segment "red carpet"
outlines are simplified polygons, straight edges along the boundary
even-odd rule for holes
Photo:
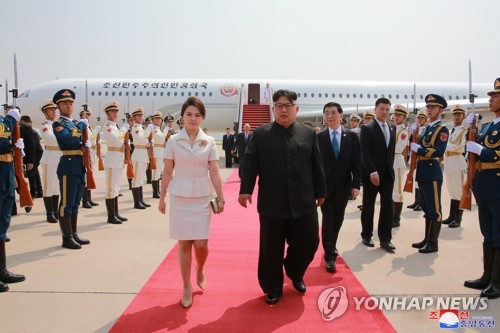
[[[284,294],[279,303],[273,306],[267,305],[257,279],[258,236],[259,230],[258,215],[256,211],[256,194],[250,208],[246,209],[239,206],[236,199],[239,191],[239,180],[236,171],[224,186],[226,205],[224,214],[213,216],[209,244],[210,251],[205,270],[207,281],[206,291],[198,290],[193,274],[193,306],[185,310],[179,303],[182,291],[182,284],[177,259],[176,246],[170,252],[112,328],[110,332],[224,332],[253,333],[282,332],[291,333],[347,331],[362,331],[396,332],[381,311],[356,310],[352,297],[369,296],[366,291],[341,258],[337,260],[338,272],[332,275],[325,271],[320,248],[305,277],[307,292],[304,296],[294,290],[289,280],[285,277]],[[318,308],[318,297],[324,289],[340,286],[346,288],[349,301],[348,310],[341,316],[329,321],[324,320]],[[337,311],[343,307],[344,302],[340,302]]]

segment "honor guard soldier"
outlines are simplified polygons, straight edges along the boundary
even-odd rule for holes
[[[160,198],[159,181],[162,173],[164,161],[164,152],[166,145],[166,138],[169,131],[167,126],[162,132],[161,126],[163,121],[161,112],[157,111],[153,116],[153,142],[149,144],[154,144],[153,151],[154,149],[154,156],[156,164],[156,169],[152,171],[152,178],[153,198]]]
[[[371,111],[368,111],[364,112],[363,119],[363,124],[365,125],[367,124],[375,118],[375,116],[374,112],[370,110]]]
[[[430,94],[425,97],[427,115],[430,123],[423,133],[418,143],[411,142],[411,150],[418,155],[416,175],[415,179],[419,185],[421,199],[420,203],[425,214],[425,236],[422,242],[412,244],[413,247],[418,248],[420,253],[430,253],[438,251],[438,239],[441,227],[442,216],[441,209],[441,188],[443,180],[443,176],[440,164],[439,159],[443,157],[446,147],[449,134],[448,130],[441,122],[441,115],[443,111],[447,106],[447,102],[442,96],[435,94]]]
[[[149,124],[145,131],[142,126],[143,109],[141,106],[134,109],[132,114],[136,123],[131,131],[134,143],[134,153],[131,158],[133,165],[135,175],[132,181],[132,190],[134,201],[134,208],[139,209],[144,209],[151,206],[151,205],[145,203],[143,199],[143,185],[145,182],[145,174],[149,158],[148,153],[148,138],[153,129],[153,125]]]
[[[47,222],[52,223],[58,223],[59,211],[58,209],[60,193],[59,186],[59,182],[57,176],[57,169],[61,155],[61,153],[52,125],[57,115],[57,107],[52,100],[47,100],[42,104],[40,108],[46,119],[41,125],[40,130],[40,136],[45,144],[45,148],[40,163],[42,168],[43,188],[44,193],[43,197],[46,214]]]
[[[425,111],[418,111],[416,119],[416,124],[412,125],[410,137],[408,142],[413,142],[413,134],[417,127],[419,130],[419,139],[425,131],[426,126],[425,125],[428,119],[427,115]],[[414,203],[406,207],[416,211],[422,211],[422,208],[420,204],[421,197],[420,196],[420,191],[418,187],[418,182],[413,183],[415,187],[414,196]],[[413,177],[415,180],[415,173]]]
[[[148,161],[146,171],[146,183],[148,184],[152,184],[152,174],[151,163],[151,159],[148,154]],[[150,125],[151,123],[151,117],[149,116],[145,118],[144,125],[146,127]],[[149,138],[148,140],[148,148],[149,146]]]
[[[165,123],[165,126],[164,130],[166,130],[172,134],[170,135],[175,135],[176,133],[176,132],[173,127],[174,121],[174,117],[170,115],[169,115],[164,118]]]
[[[467,167],[467,163],[464,156],[465,152],[465,148],[468,126],[462,126],[467,110],[464,106],[458,105],[453,105],[450,110],[452,115],[454,127],[451,131],[445,153],[444,168],[444,172],[448,191],[450,198],[450,210],[449,217],[441,222],[447,224],[451,228],[455,228],[461,225],[463,210],[459,209],[460,200],[462,195],[463,185],[465,181],[465,172]]]
[[[480,296],[492,299],[500,297],[500,78],[497,78],[494,84],[494,90],[489,92],[489,108],[494,118],[491,122],[483,126],[476,142],[469,141],[466,147],[470,156],[476,156],[476,171],[473,183],[473,192],[478,206],[480,230],[483,236],[483,245],[484,265],[483,274],[479,279],[465,281],[464,285],[469,288],[482,289]]]
[[[94,130],[88,125],[87,131],[88,129],[89,138],[91,145],[91,159],[92,165],[94,165],[97,157],[96,153],[97,141],[96,143],[97,135],[100,130],[100,126],[96,126]],[[92,201],[91,190],[86,187],[85,188],[82,199],[82,208],[91,208],[94,206],[98,206],[99,204]],[[88,106],[87,111],[81,110],[79,114],[80,119],[87,119],[90,124],[91,113],[92,115],[92,109]]]
[[[354,113],[353,112],[350,116],[350,130],[354,132],[359,136],[360,132],[360,128],[359,126],[361,119],[362,118],[358,115]]]
[[[393,220],[392,227],[399,227],[400,225],[401,215],[403,203],[403,189],[405,181],[404,175],[406,168],[406,164],[405,151],[408,145],[409,135],[408,130],[405,125],[405,121],[408,114],[407,108],[401,105],[394,105],[394,116],[393,123],[396,127],[396,139],[394,160],[393,169],[394,167],[395,180],[393,190],[393,202],[394,206],[393,213]]]
[[[74,108],[75,93],[71,90],[67,89],[63,89],[55,93],[53,101],[57,106],[61,116],[52,124],[58,145],[62,153],[57,170],[57,174],[59,179],[61,198],[59,213],[59,224],[61,229],[63,242],[62,247],[70,249],[80,249],[82,245],[90,244],[90,241],[79,237],[77,233],[78,215],[78,208],[85,188],[86,174],[83,157],[83,149],[84,145],[90,148],[90,141],[83,143],[82,133],[88,128],[88,121],[84,119],[77,121],[71,118]]]
[[[119,215],[118,202],[120,181],[124,166],[124,137],[126,133],[130,128],[129,124],[124,124],[121,129],[118,128],[117,121],[119,117],[119,105],[117,101],[112,101],[104,104],[104,110],[107,120],[103,130],[103,136],[106,142],[107,148],[107,152],[103,162],[106,177],[105,188],[105,199],[108,218],[106,222],[113,224],[120,224],[128,219]]]
[[[128,132],[131,133],[131,131],[135,124],[135,122],[134,118],[132,114],[127,114],[127,123],[129,126]],[[131,157],[134,151],[134,147],[133,138],[131,134],[129,136],[130,145],[129,143],[130,153]],[[129,190],[132,190],[132,182],[133,178],[128,178]]]
[[[179,128],[178,132],[182,130],[184,127],[184,120],[182,117],[178,119],[177,122],[176,122]]]
[[[18,109],[10,109],[6,116],[0,118],[0,292],[5,292],[10,289],[6,284],[20,282],[25,280],[25,276],[11,273],[6,269],[6,251],[5,244],[7,236],[6,234],[10,225],[11,217],[11,212],[14,201],[14,176],[15,178],[13,151],[14,146],[12,134],[16,125],[20,119],[20,114]],[[24,147],[23,140],[19,139],[14,145],[21,149]]]

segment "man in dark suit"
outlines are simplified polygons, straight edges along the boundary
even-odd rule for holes
[[[226,134],[223,135],[223,140],[222,145],[225,152],[225,158],[226,168],[231,168],[232,166],[232,152],[234,144],[234,135],[231,134],[230,129],[231,128],[226,128]]]
[[[391,243],[392,221],[393,217],[392,194],[395,179],[393,166],[395,147],[395,127],[387,121],[389,115],[391,104],[387,98],[380,98],[376,100],[375,109],[375,119],[369,123],[361,127],[360,141],[361,147],[362,169],[362,180],[364,188],[363,195],[363,208],[361,216],[362,230],[361,236],[363,244],[372,248],[374,244],[372,240],[373,230],[374,209],[377,193],[380,193],[380,209],[378,227],[378,234],[380,242],[380,246],[389,252],[395,251],[395,246]]]
[[[324,252],[324,258],[326,262],[326,270],[332,273],[336,271],[335,261],[338,255],[336,245],[340,229],[344,219],[345,210],[350,196],[354,199],[358,196],[360,188],[361,166],[360,144],[357,133],[341,127],[341,121],[343,114],[342,108],[338,103],[330,102],[325,105],[323,109],[325,120],[328,124],[329,128],[322,131],[318,134],[318,141],[322,157],[326,180],[327,190],[327,195],[325,201],[321,207],[322,215],[322,241]]]
[[[326,186],[321,155],[318,146],[317,135],[314,129],[294,121],[299,108],[296,103],[297,93],[286,90],[277,90],[273,96],[275,121],[258,127],[248,145],[242,170],[240,193],[238,200],[243,207],[247,207],[247,203],[252,203],[252,195],[257,177],[259,177],[259,188],[257,208],[259,213],[260,227],[260,239],[258,273],[259,283],[263,291],[267,294],[266,301],[269,305],[277,303],[282,294],[283,282],[283,266],[295,289],[303,294],[307,291],[303,278],[306,270],[313,259],[319,243],[317,206],[322,204],[326,195]],[[288,245],[286,257],[282,258],[286,242]]]
[[[253,135],[250,132],[250,124],[245,124],[244,127],[244,132],[240,133],[237,135],[234,143],[233,152],[234,154],[234,150],[237,150],[239,159],[239,176],[241,179],[241,171],[245,154],[247,145]]]

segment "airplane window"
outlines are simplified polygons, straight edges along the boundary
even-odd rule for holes
[[[188,92],[188,93],[189,98],[192,94],[191,92]]]
[[[195,95],[196,96],[198,96],[198,92],[196,90]]]
[[[459,96],[456,96],[457,101],[459,98]]]
[[[184,96],[184,92],[181,92],[181,96]]]
[[[349,98],[350,96],[349,92],[348,94],[347,92],[346,97]]]
[[[389,99],[392,99],[392,94],[389,94]]]
[[[363,94],[360,94],[360,98],[363,98]]]
[[[356,98],[356,94],[353,94],[353,98]]]
[[[129,96],[129,92],[127,90],[126,95],[127,96]]]
[[[466,96],[463,96],[463,99],[466,99]]]
[[[163,96],[165,94],[162,92],[160,92],[160,96]]]
[[[450,101],[452,98],[452,96],[450,94],[449,97]]]
[[[407,99],[408,97],[408,95],[406,93],[404,96],[404,99]]]
[[[143,96],[143,92],[139,92],[139,96]]]
[[[319,98],[322,98],[322,94],[320,92],[318,95]]]
[[[304,93],[304,98],[307,98],[307,93]]]
[[[112,92],[112,96],[115,96],[115,92]]]
[[[202,92],[202,97],[206,96],[205,95],[205,92]]]
[[[332,93],[332,98],[335,98],[335,93]]]
[[[385,98],[385,95],[383,94],[380,96],[383,98]]]
[[[153,96],[156,96],[158,94],[155,92],[153,92]]]
[[[209,92],[209,96],[211,97],[212,96],[212,92]]]
[[[99,91],[98,94],[98,96],[101,96],[101,91]]]
[[[120,90],[119,95],[120,96],[122,96],[122,92]]]
[[[341,92],[339,95],[339,98],[342,98],[343,96]]]
[[[135,91],[131,94],[134,96],[136,96],[136,92]]]
[[[315,94],[313,93],[311,93],[311,98],[314,98]]]
[[[374,98],[376,99],[377,98],[377,94],[374,94]]]
[[[412,99],[414,99],[414,95],[412,93],[411,98]]]
[[[396,98],[399,99],[399,94],[396,94]]]
[[[167,96],[170,96],[170,92],[167,92]]]
[[[420,99],[423,99],[423,95],[420,95]]]
[[[177,92],[174,92],[174,96],[177,96]]]
[[[106,90],[105,95],[106,96],[108,96],[108,92]]]
[[[146,92],[146,96],[149,96],[150,94],[150,92]]]
[[[91,96],[94,96],[95,94],[95,92],[93,90],[91,93]]]
[[[367,98],[370,98],[372,96],[369,94],[367,94]]]

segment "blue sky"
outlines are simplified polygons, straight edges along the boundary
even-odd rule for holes
[[[204,1],[114,0],[59,1],[17,0],[2,3],[2,28],[0,32],[0,82],[13,83],[12,57],[15,51],[18,59],[20,91],[55,78],[85,77],[142,78],[231,78],[411,81],[468,81],[468,59],[472,60],[474,82],[492,82],[500,75],[498,23],[500,1],[488,0],[473,2],[460,0],[380,1],[266,0],[239,1],[217,0]],[[0,101],[5,100],[2,92]]]

